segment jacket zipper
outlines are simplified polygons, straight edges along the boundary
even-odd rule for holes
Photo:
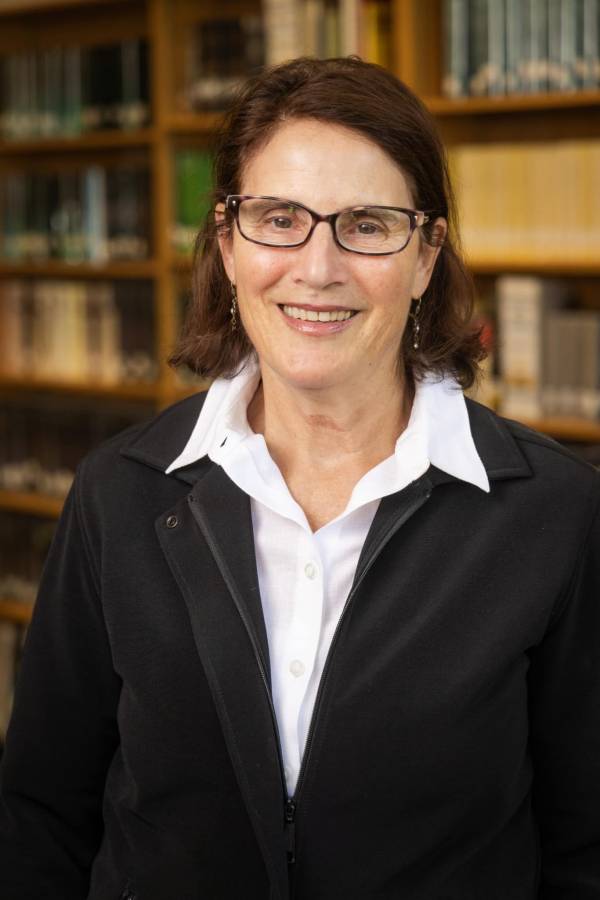
[[[278,730],[277,735],[284,788],[284,794],[287,798],[284,805],[284,814],[286,845],[288,866],[296,863],[296,817],[299,799],[311,753],[314,734],[316,730],[326,680],[330,671],[335,648],[344,618],[358,589],[380,552],[394,534],[430,497],[432,489],[430,484],[425,493],[421,495],[389,529],[374,548],[365,564],[360,577],[350,591],[334,632],[320,681],[311,718],[304,751],[295,791],[292,797],[287,797],[287,787],[283,770],[283,757]]]

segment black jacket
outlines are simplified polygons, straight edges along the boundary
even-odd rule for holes
[[[96,450],[81,464],[51,548],[26,646],[3,763],[0,815],[0,897],[4,900],[276,900],[533,900],[600,900],[600,533],[598,473],[550,440],[467,400],[474,439],[492,484],[489,495],[434,468],[381,503],[363,549],[352,590],[332,645],[318,697],[295,804],[286,803],[269,683],[268,647],[257,582],[249,499],[207,458],[168,476],[163,471],[183,448],[203,402],[198,395],[170,408],[145,427],[136,426]]]

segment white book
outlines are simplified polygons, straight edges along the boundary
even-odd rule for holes
[[[344,56],[360,53],[360,34],[361,4],[360,0],[340,0],[339,4],[340,12],[341,54]]]
[[[267,65],[273,65],[302,55],[304,46],[302,11],[299,0],[263,0],[263,17],[265,32],[265,57]]]
[[[544,337],[544,319],[550,310],[561,306],[566,300],[566,288],[561,282],[528,276],[505,275],[499,278],[496,284],[498,315],[498,333],[499,363],[502,381],[502,411],[506,415],[518,418],[536,418],[543,415]]]

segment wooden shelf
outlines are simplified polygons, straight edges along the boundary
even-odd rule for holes
[[[181,113],[173,113],[168,116],[165,123],[166,130],[171,133],[176,134],[211,134],[220,123],[224,114],[217,112],[196,113],[190,112],[183,112]]]
[[[26,601],[20,601],[0,598],[0,620],[12,622],[16,624],[26,625],[30,622],[33,611],[33,603]]]
[[[5,0],[0,6],[0,17],[11,17],[17,15],[23,15],[56,11],[67,10],[71,8],[78,8],[84,6],[98,6],[122,3],[122,0],[29,0]]]
[[[505,112],[526,113],[540,110],[547,111],[570,108],[593,107],[600,106],[600,90],[560,92],[499,96],[469,97],[454,99],[438,96],[430,96],[423,99],[429,110],[437,116],[492,115]]]
[[[467,265],[474,274],[500,274],[505,272],[516,273],[529,273],[547,276],[590,277],[600,276],[600,259],[577,262],[566,260],[523,260],[506,258],[488,259],[467,258]]]
[[[179,254],[174,254],[171,258],[170,266],[174,271],[185,272],[191,272],[193,260],[191,255]]]
[[[149,259],[137,261],[116,261],[105,263],[77,262],[73,263],[55,260],[18,262],[0,261],[0,277],[32,277],[43,278],[48,277],[94,279],[154,279],[157,275],[158,265],[156,260]]]
[[[558,440],[564,440],[576,442],[595,443],[600,443],[600,422],[586,420],[573,417],[557,417],[528,420],[520,420],[526,425],[536,430],[546,434]]]
[[[26,378],[0,373],[0,390],[40,391],[44,392],[77,395],[110,399],[136,400],[151,402],[157,402],[159,395],[159,387],[157,383],[106,384],[46,379]]]
[[[58,518],[63,506],[64,500],[59,498],[53,497],[31,492],[21,492],[0,490],[0,509],[14,511],[39,516],[51,518]]]
[[[44,154],[52,154],[144,146],[151,146],[158,134],[153,128],[131,130],[112,130],[89,132],[78,135],[34,138],[23,140],[12,140],[4,139],[0,141],[0,157],[20,157],[24,155]]]

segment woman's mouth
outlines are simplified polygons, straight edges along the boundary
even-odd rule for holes
[[[324,309],[315,307],[280,304],[279,308],[287,325],[291,328],[306,335],[315,336],[326,336],[335,334],[351,327],[352,321],[357,314],[358,310],[335,308]]]
[[[333,322],[344,321],[356,314],[355,310],[344,309],[326,310],[309,309],[295,306],[284,305],[280,307],[286,316],[304,321],[317,322]]]

